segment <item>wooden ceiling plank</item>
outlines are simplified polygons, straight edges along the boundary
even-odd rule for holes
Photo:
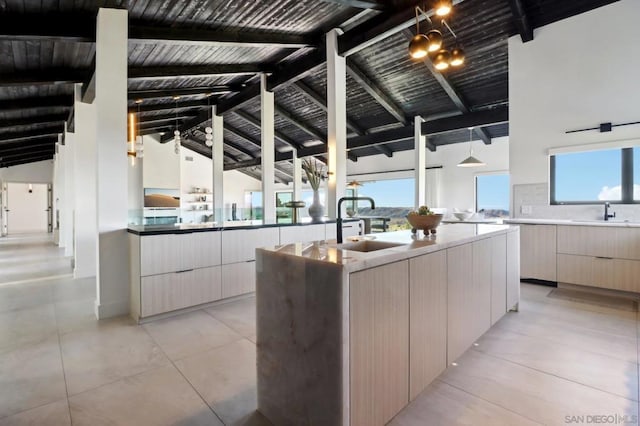
[[[40,129],[21,132],[4,132],[0,133],[0,147],[5,144],[12,142],[16,142],[26,140],[48,138],[55,136],[64,131],[64,125],[58,125],[56,126],[52,126]]]
[[[292,113],[276,103],[274,110],[275,114],[279,115],[301,130],[313,137],[316,140],[326,143],[326,136],[315,129],[298,117],[294,116]]]
[[[522,0],[509,0],[509,5],[510,5],[513,17],[513,21],[521,37],[522,42],[525,43],[533,40],[534,36],[533,32],[533,28],[528,17]]]
[[[53,158],[54,153],[52,152],[51,154],[41,155],[36,155],[28,157],[21,159],[10,161],[2,161],[0,158],[0,168],[4,168],[24,164],[42,161],[49,160]]]
[[[384,10],[388,7],[382,2],[370,0],[320,0],[325,2],[334,3],[349,7],[363,9]]]
[[[215,85],[217,86],[201,87],[188,87],[184,88],[140,90],[129,91],[128,96],[129,100],[148,99],[172,98],[176,96],[217,95],[241,91],[241,85]]]
[[[6,119],[0,120],[0,129],[5,129],[19,127],[24,126],[28,126],[48,124],[58,124],[64,122],[67,118],[67,114],[51,114],[47,115],[41,115],[22,118],[10,119]]]
[[[269,71],[264,66],[255,64],[213,64],[211,65],[187,66],[155,66],[129,67],[128,74],[128,79],[142,79],[146,80],[172,78],[190,76],[210,76],[233,75],[251,75],[265,71]]]

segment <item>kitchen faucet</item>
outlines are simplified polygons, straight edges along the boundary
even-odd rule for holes
[[[371,210],[375,209],[375,203],[373,199],[369,197],[343,197],[338,200],[336,226],[337,224],[337,243],[340,244],[343,242],[342,229],[341,204],[345,201],[356,201],[360,200],[369,201],[371,205]]]
[[[611,207],[610,202],[605,202],[604,205],[604,220],[608,222],[609,218],[614,218],[616,217],[616,213],[614,212],[613,214],[609,214],[609,210]]]

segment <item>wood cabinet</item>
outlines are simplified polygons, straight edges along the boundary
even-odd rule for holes
[[[520,261],[521,257],[520,252],[520,234],[517,232],[511,232],[506,234],[507,253],[506,257],[507,267],[506,274],[507,284],[506,291],[507,301],[506,310],[518,310],[520,295],[520,279],[521,275],[520,266]]]
[[[280,232],[278,227],[266,227],[268,228],[237,230],[225,230],[221,232],[222,249],[222,264],[227,264],[239,262],[243,262],[255,260],[255,249],[259,247],[274,246],[278,245],[280,241],[279,236]]]
[[[326,230],[327,226],[332,226],[329,224],[316,224],[312,225],[305,225],[297,226],[293,225],[289,226],[284,226],[279,228],[280,232],[279,242],[281,245],[299,242],[305,242],[325,240],[326,236]]]
[[[222,298],[226,298],[243,294],[254,292],[256,279],[255,272],[255,261],[249,261],[247,262],[243,262],[224,265],[222,267]]]
[[[551,281],[556,281],[556,259],[557,225],[540,225],[520,224],[520,229],[521,277],[525,279],[537,279]]]
[[[471,328],[474,309],[471,289],[473,284],[473,248],[471,243],[447,249],[447,273],[448,277],[447,310],[447,360],[448,364],[458,358],[473,342],[471,335]]]
[[[350,400],[351,425],[384,425],[409,402],[409,261],[402,261],[351,274],[349,286],[350,334]]]
[[[437,252],[410,259],[409,264],[409,350],[410,354],[409,385],[409,397],[411,401],[434,380],[447,366],[447,255],[446,250]]]
[[[221,232],[199,232],[191,234],[192,238],[193,268],[202,268],[212,266],[216,266],[221,264]]]
[[[640,292],[640,261],[624,259],[619,259],[607,257],[599,257],[575,255],[558,254],[558,278],[561,282],[588,286],[602,288],[632,292]]]
[[[141,275],[146,276],[189,269],[193,269],[193,256],[195,251],[193,244],[193,233],[186,233],[184,234],[168,234],[144,236],[140,242],[141,264]]]
[[[472,334],[469,338],[473,341],[469,345],[487,331],[491,325],[492,264],[492,242],[490,238],[477,241],[472,244],[473,258],[472,300],[473,302],[473,313],[471,319],[471,326]]]
[[[507,284],[507,239],[506,235],[500,235],[491,238],[491,310],[490,314],[491,320],[491,325],[493,325],[504,316],[507,311],[507,298],[506,294]]]
[[[558,226],[558,242],[557,253],[580,255],[598,257],[609,257],[619,259],[640,260],[640,228],[599,226]]]

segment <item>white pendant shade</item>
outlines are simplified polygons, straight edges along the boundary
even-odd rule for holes
[[[457,166],[460,167],[475,167],[484,166],[487,164],[470,155],[469,157],[460,162]]]

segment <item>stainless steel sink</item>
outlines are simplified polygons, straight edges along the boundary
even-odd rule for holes
[[[368,240],[356,242],[350,243],[345,243],[340,246],[341,249],[346,250],[362,252],[369,252],[381,250],[405,245],[405,244],[389,242],[382,241]]]

